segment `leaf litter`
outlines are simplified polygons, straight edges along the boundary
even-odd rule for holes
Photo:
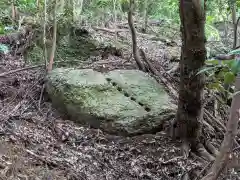
[[[60,116],[45,96],[40,107],[38,105],[44,79],[44,69],[40,68],[38,69],[30,69],[26,71],[21,71],[1,78],[0,99],[1,99],[0,110],[1,121],[0,126],[0,178],[8,180],[23,180],[27,179],[46,180],[122,180],[126,179],[129,180],[172,180],[183,179],[187,173],[190,179],[194,179],[197,177],[196,172],[200,172],[208,163],[195,156],[185,159],[181,154],[179,146],[179,142],[172,141],[164,131],[154,134],[148,134],[131,137],[122,137],[107,134],[98,129],[92,129],[88,127],[84,127]],[[171,58],[168,52],[170,48],[158,41],[152,41],[139,36],[138,41],[140,48],[143,48],[149,59],[154,66],[172,85],[176,90],[179,83],[178,77],[174,77],[166,74],[166,70],[169,66]],[[131,56],[131,51],[129,47],[124,53],[123,57],[117,57],[110,54],[105,60],[100,57],[95,57],[89,60],[90,63],[81,68],[92,68],[101,71],[107,71],[115,69],[136,69],[137,67],[135,62]],[[0,73],[23,67],[24,63],[23,59],[18,56],[5,55],[1,60]],[[237,179],[240,175],[231,167],[228,172],[221,179]],[[97,36],[113,39],[113,35],[110,34],[96,33]],[[129,33],[123,32],[125,39],[131,39]],[[220,142],[218,136],[216,141]]]

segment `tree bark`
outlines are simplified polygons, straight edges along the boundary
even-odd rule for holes
[[[180,62],[180,84],[179,91],[178,108],[176,118],[176,120],[173,125],[175,134],[174,133],[175,137],[178,137],[189,144],[192,150],[196,150],[200,135],[201,135],[203,110],[203,90],[205,81],[203,73],[199,74],[195,74],[204,66],[206,56],[205,41],[205,33],[204,29],[205,23],[205,8],[201,6],[201,0],[180,0],[179,8],[180,8],[181,27],[182,37],[181,59]]]

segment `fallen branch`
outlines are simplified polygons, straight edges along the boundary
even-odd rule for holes
[[[37,65],[35,66],[34,66],[22,68],[17,69],[6,72],[0,74],[0,77],[4,77],[10,74],[12,74],[18,72],[32,69],[42,67],[44,67],[44,65]]]
[[[165,20],[161,19],[162,20],[149,20],[148,23],[149,26],[159,26],[165,23]],[[121,22],[117,24],[117,26],[122,27],[127,27],[125,26],[129,23],[127,22]],[[140,20],[135,20],[134,23],[134,25],[141,24],[145,22],[142,20],[138,21]]]
[[[9,70],[11,71],[5,72],[0,74],[0,77],[4,77],[11,74],[19,72],[28,70],[38,68],[45,67],[45,64],[41,64],[43,65],[37,65],[28,67],[20,68],[13,70]],[[64,61],[56,61],[52,64],[61,63],[65,63],[69,61],[66,61],[62,60]],[[78,62],[80,61],[75,60]]]
[[[101,27],[97,27],[96,26],[92,27],[94,30],[105,31],[105,32],[114,33],[125,32],[129,32],[129,29],[112,29]],[[138,32],[136,30],[134,26],[131,26],[135,29],[136,33],[135,31],[136,34],[144,37],[150,39],[156,37],[155,35],[146,34]],[[157,37],[158,40],[163,42],[166,43],[167,43],[167,40],[163,38],[159,37]],[[131,31],[131,28],[130,29]]]
[[[161,82],[165,84],[165,86],[169,89],[169,93],[170,91],[176,99],[178,97],[177,93],[178,94],[177,92],[171,85],[166,78],[165,78],[161,75],[160,74],[151,63],[147,58],[143,50],[144,49],[140,49],[140,53],[142,58],[146,63],[147,64],[150,71],[153,75],[159,78],[160,78]]]
[[[95,30],[98,30],[107,32],[112,33],[125,32],[130,31],[127,29],[112,29],[100,27],[93,26],[95,27],[91,27]]]
[[[156,76],[159,75],[158,71],[153,67],[151,63],[147,58],[144,51],[142,50],[144,49],[140,49],[140,54],[142,58],[146,63],[147,64],[150,71],[150,72]]]
[[[219,54],[214,57],[214,58],[218,60],[222,60],[225,61],[234,59],[234,55],[233,55]]]
[[[27,149],[25,151],[29,154],[33,156],[39,160],[47,164],[48,165],[56,167],[58,166],[58,163],[48,159],[47,157],[41,156],[38,155],[31,151]]]

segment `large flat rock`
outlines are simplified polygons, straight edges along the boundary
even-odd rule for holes
[[[51,98],[54,106],[60,111],[68,115],[71,120],[96,128],[100,128],[106,132],[121,135],[131,135],[154,132],[160,128],[164,121],[171,119],[174,117],[176,110],[176,106],[171,103],[171,99],[165,90],[163,86],[156,82],[156,80],[147,74],[137,70],[115,70],[105,74],[88,69],[71,69],[57,68],[50,73],[47,78],[47,91]]]

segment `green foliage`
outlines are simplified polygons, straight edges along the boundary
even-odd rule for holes
[[[16,0],[15,2],[15,6],[17,6],[21,11],[26,12],[30,12],[34,13],[34,12],[36,9],[36,1],[34,0]]]
[[[150,17],[154,19],[163,19],[172,21],[176,23],[178,23],[180,22],[179,13],[179,2],[175,0],[166,0],[164,1],[158,0],[154,1],[151,1],[149,7],[150,11],[149,12]]]
[[[110,7],[111,5],[111,1],[107,0],[100,0],[96,2],[96,7],[103,8]]]
[[[9,53],[10,50],[8,46],[4,44],[0,44],[0,54],[5,54]]]
[[[221,39],[219,32],[212,24],[211,22],[206,21],[205,28],[205,34],[208,41],[214,41],[212,40],[216,41],[220,41]]]
[[[4,29],[4,26],[2,25],[0,25],[0,34],[4,34],[5,33]]]
[[[238,49],[230,52],[228,55],[235,55],[235,58],[231,60],[222,60],[224,61],[218,60],[207,60],[206,62],[206,66],[197,73],[198,74],[202,73],[206,73],[208,78],[208,82],[207,86],[208,88],[219,92],[223,92],[227,93],[228,98],[230,98],[234,95],[233,94],[226,90],[223,86],[223,84],[228,85],[233,85],[235,81],[236,77],[236,75],[240,73],[240,58],[239,60],[240,50]]]

